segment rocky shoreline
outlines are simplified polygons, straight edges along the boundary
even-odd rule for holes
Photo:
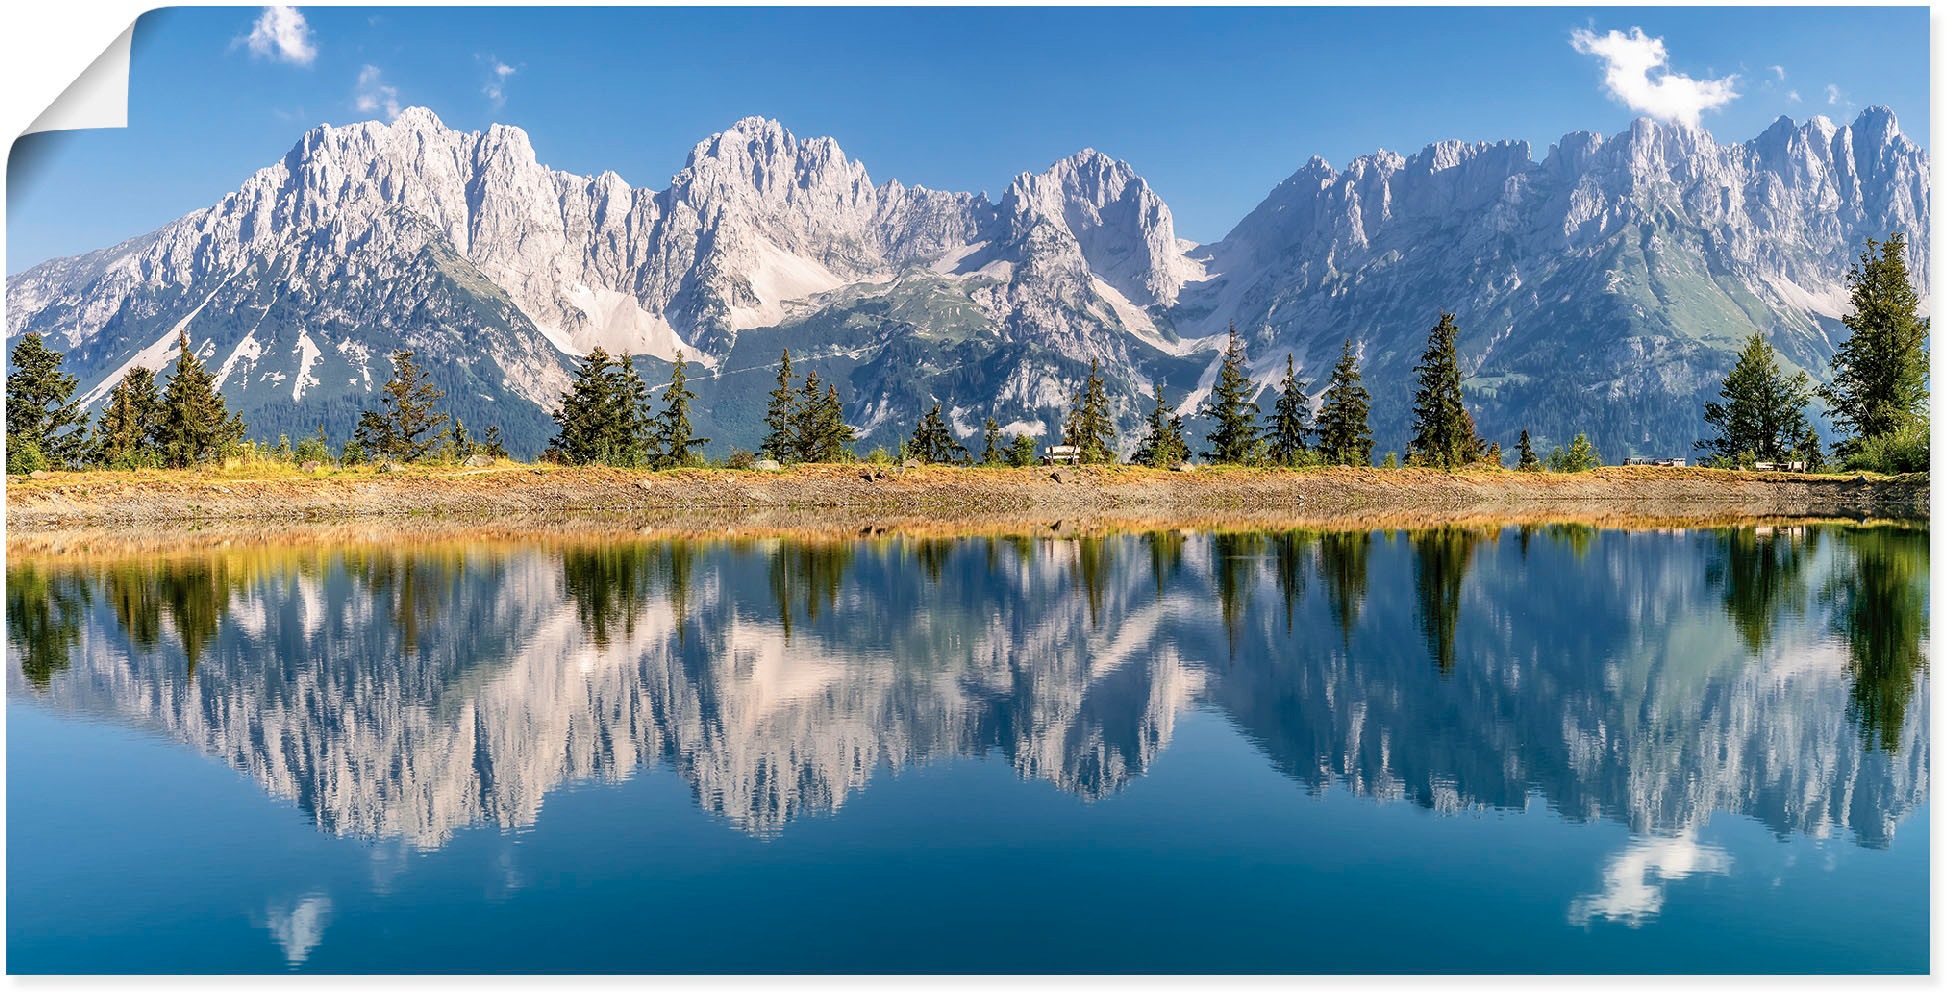
[[[548,530],[550,520],[598,515],[633,528],[694,529],[867,530],[880,527],[985,529],[1021,525],[1139,522],[1160,526],[1235,525],[1395,526],[1488,521],[1701,522],[1749,518],[1833,518],[1923,520],[1929,516],[1928,477],[1821,476],[1617,466],[1568,475],[1486,471],[1455,473],[1410,469],[1335,468],[1307,470],[1215,469],[1178,473],[1123,467],[1036,469],[895,468],[865,465],[795,467],[777,472],[710,470],[643,472],[601,468],[539,467],[503,463],[478,469],[414,467],[391,473],[329,469],[319,473],[56,473],[41,479],[9,479],[5,493],[8,537],[57,530],[135,531],[239,527],[260,530],[336,521],[398,527],[408,520],[436,519],[457,525]]]

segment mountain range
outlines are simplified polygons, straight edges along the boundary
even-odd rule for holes
[[[1465,387],[1483,433],[1506,446],[1525,427],[1545,446],[1587,431],[1606,456],[1685,453],[1702,431],[1701,410],[1746,335],[1761,330],[1789,362],[1821,378],[1843,329],[1845,267],[1868,239],[1906,232],[1915,279],[1928,282],[1929,157],[1876,106],[1847,124],[1781,119],[1750,142],[1719,145],[1706,130],[1640,119],[1619,134],[1568,133],[1537,159],[1527,142],[1438,142],[1411,156],[1379,151],[1336,168],[1314,157],[1219,241],[1203,246],[1177,237],[1169,206],[1131,166],[1090,148],[1012,181],[998,198],[875,181],[830,138],[799,138],[772,119],[747,118],[697,144],[664,190],[636,189],[610,171],[591,178],[547,168],[520,128],[455,131],[425,108],[408,108],[391,122],[317,127],[219,202],[117,246],[42,263],[7,278],[7,340],[38,331],[67,358],[93,408],[129,366],[169,363],[184,331],[258,438],[325,430],[341,441],[389,374],[388,353],[409,347],[470,427],[499,424],[516,455],[539,452],[577,357],[594,347],[635,355],[656,384],[680,351],[689,362],[712,453],[755,447],[780,350],[839,384],[862,448],[895,446],[934,401],[968,437],[991,415],[1008,430],[1052,434],[1092,362],[1100,365],[1127,451],[1155,382],[1187,416],[1210,389],[1227,327],[1240,331],[1260,384],[1269,390],[1291,355],[1315,398],[1344,340],[1361,353],[1380,452],[1405,443],[1412,369],[1441,310],[1457,314]]]

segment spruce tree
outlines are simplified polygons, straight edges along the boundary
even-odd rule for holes
[[[229,413],[224,397],[215,389],[213,377],[191,347],[187,333],[179,332],[178,359],[172,376],[163,394],[163,420],[160,441],[161,454],[165,465],[176,468],[188,468],[202,462],[221,458],[227,448],[241,439],[246,429],[240,417]]]
[[[87,453],[86,416],[73,396],[78,384],[76,377],[59,371],[64,355],[47,348],[38,332],[25,335],[12,353],[13,372],[6,376],[6,439],[9,452],[30,447],[37,450],[54,467],[68,467],[81,461]]]
[[[451,456],[454,460],[464,460],[472,455],[475,445],[461,418],[456,415],[451,420],[449,426],[449,444]]]
[[[482,452],[492,458],[497,459],[504,459],[509,457],[503,441],[499,427],[491,424],[484,433],[482,439]]]
[[[1749,461],[1786,461],[1810,425],[1804,412],[1814,392],[1805,373],[1786,376],[1778,364],[1776,352],[1759,331],[1753,333],[1719,391],[1721,399],[1705,403],[1705,421],[1718,429],[1718,438],[1697,441],[1696,447],[1709,453],[1713,463],[1733,466]]]
[[[1206,437],[1212,448],[1205,455],[1217,463],[1242,463],[1248,460],[1258,439],[1256,419],[1260,409],[1253,399],[1256,389],[1248,374],[1242,341],[1233,323],[1229,328],[1229,339],[1213,389],[1198,413],[1215,420],[1216,426]]]
[[[1288,354],[1286,371],[1274,409],[1270,431],[1270,458],[1278,464],[1291,467],[1300,464],[1309,451],[1305,437],[1311,432],[1309,399],[1301,382],[1296,379],[1294,357]]]
[[[710,439],[695,437],[689,415],[689,404],[697,395],[686,386],[686,363],[683,352],[678,349],[665,396],[665,406],[656,423],[656,464],[663,468],[692,466],[700,463],[701,455],[693,450],[707,445]]]
[[[366,410],[361,415],[354,434],[362,446],[377,457],[409,462],[423,458],[440,444],[449,417],[443,413],[436,413],[432,406],[446,395],[428,380],[412,359],[414,353],[406,348],[393,351],[394,374],[381,390],[382,411]]]
[[[802,462],[821,463],[842,462],[852,457],[851,446],[856,439],[856,432],[844,421],[842,403],[835,385],[823,382],[814,371],[807,373],[798,399],[794,405],[788,448],[794,458]]]
[[[1524,428],[1520,435],[1517,446],[1519,456],[1516,469],[1520,471],[1536,472],[1541,470],[1541,462],[1534,452],[1528,431]]]
[[[1477,461],[1483,453],[1483,444],[1476,434],[1473,419],[1465,407],[1461,390],[1462,378],[1457,359],[1457,329],[1453,314],[1442,312],[1439,321],[1429,334],[1426,350],[1415,369],[1418,379],[1414,402],[1415,417],[1414,434],[1409,446],[1409,462],[1451,471]]]
[[[1063,429],[1063,443],[1079,448],[1080,461],[1086,463],[1106,463],[1114,460],[1115,428],[1109,413],[1105,382],[1099,373],[1099,363],[1092,360],[1083,390],[1077,393]]]
[[[582,357],[570,388],[563,394],[558,411],[553,415],[558,427],[557,434],[548,450],[552,457],[567,464],[575,465],[607,462],[615,450],[614,432],[618,400],[612,360],[606,350],[597,346]]]
[[[931,464],[957,464],[966,460],[968,453],[962,444],[955,438],[942,415],[941,404],[936,402],[915,427],[908,449],[910,456],[920,461]]]
[[[162,402],[153,370],[138,365],[131,366],[111,392],[109,400],[96,425],[91,443],[93,461],[109,468],[128,468],[162,464],[156,443],[164,422]]]
[[[1369,426],[1370,394],[1364,389],[1352,340],[1346,339],[1340,359],[1333,369],[1318,418],[1319,453],[1327,464],[1369,466],[1373,442]]]
[[[1919,316],[1919,296],[1912,283],[1905,259],[1906,241],[1904,234],[1894,233],[1883,244],[1870,239],[1858,262],[1851,266],[1846,276],[1851,295],[1851,312],[1841,318],[1852,334],[1833,352],[1831,381],[1822,391],[1836,427],[1850,435],[1838,448],[1847,455],[1863,441],[1888,435],[1917,422],[1927,414],[1928,339],[1931,319]]]
[[[1000,440],[1000,427],[997,420],[990,416],[985,421],[983,427],[983,449],[979,461],[982,466],[994,467],[1003,464],[1002,446]]]
[[[1131,460],[1133,464],[1162,468],[1172,466],[1188,458],[1188,448],[1182,436],[1180,419],[1173,415],[1165,401],[1160,381],[1153,383],[1153,407],[1146,421],[1145,434]]]
[[[765,418],[767,432],[758,453],[782,463],[788,463],[800,457],[797,397],[794,388],[790,353],[786,348],[781,357],[776,387],[771,392]]]
[[[635,367],[633,356],[624,354],[618,368],[614,409],[616,421],[615,429],[617,458],[610,464],[628,468],[650,467],[654,459],[655,433],[649,388]]]

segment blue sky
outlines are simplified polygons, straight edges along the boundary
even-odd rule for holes
[[[633,184],[662,189],[695,143],[744,115],[774,116],[799,135],[830,135],[875,178],[997,195],[1014,175],[1090,146],[1131,162],[1174,209],[1180,236],[1214,241],[1314,153],[1336,164],[1380,148],[1410,153],[1437,139],[1528,139],[1539,157],[1565,131],[1618,131],[1643,112],[1696,115],[1723,142],[1750,139],[1778,116],[1851,118],[1869,103],[1892,106],[1909,136],[1930,148],[1926,8],[1394,9],[784,9],[308,8],[263,22],[259,8],[200,8],[152,12],[137,26],[128,128],[25,139],[9,172],[6,272],[137,235],[214,201],[287,151],[307,127],[385,117],[389,104],[430,106],[450,125],[474,130],[496,121],[526,128],[542,162],[585,175],[611,168]],[[1644,72],[1639,61],[1660,38],[1667,63]]]

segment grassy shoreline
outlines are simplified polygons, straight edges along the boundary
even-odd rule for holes
[[[880,520],[901,527],[977,527],[1127,521],[1169,526],[1220,521],[1246,526],[1407,521],[1605,519],[1642,521],[1825,517],[1925,520],[1929,514],[1927,476],[1813,476],[1687,468],[1613,467],[1573,474],[1334,467],[1303,470],[1220,467],[1180,473],[1132,467],[1034,468],[893,468],[862,464],[798,466],[781,471],[689,469],[658,472],[498,463],[482,468],[414,466],[383,474],[370,467],[326,468],[312,475],[275,462],[212,470],[54,473],[42,479],[10,478],[5,491],[8,535],[79,528],[206,528],[219,525],[263,529],[332,521],[384,523],[429,518],[512,527],[567,515],[609,515],[662,528],[870,529]]]

